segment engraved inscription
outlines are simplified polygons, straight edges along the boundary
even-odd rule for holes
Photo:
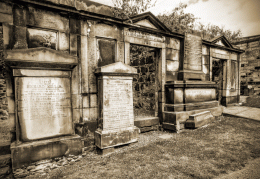
[[[104,94],[103,98],[104,102],[103,109],[103,130],[122,130],[134,126],[133,107],[132,85],[132,80],[112,79],[107,79],[105,80],[104,81]]]
[[[21,123],[22,137],[25,140],[35,139],[47,137],[72,133],[70,97],[70,79],[66,78],[30,77],[22,77],[24,78],[19,78],[19,82],[17,83],[18,89],[18,112],[20,123]]]

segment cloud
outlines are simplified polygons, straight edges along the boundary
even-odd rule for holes
[[[189,4],[195,4],[199,2],[201,0],[189,0],[188,3]],[[207,2],[209,0],[202,0],[202,2]]]

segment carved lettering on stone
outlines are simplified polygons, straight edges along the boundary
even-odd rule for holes
[[[21,125],[21,132],[22,140],[31,140],[67,134],[72,134],[71,104],[70,93],[70,78],[31,77],[22,77],[17,81],[16,86],[18,90],[18,111],[19,121]]]
[[[104,102],[103,107],[103,130],[123,130],[134,126],[133,105],[132,84],[132,80],[118,79],[106,79],[104,80],[103,89],[104,89],[103,98]]]

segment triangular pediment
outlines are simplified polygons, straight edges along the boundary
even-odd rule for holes
[[[135,23],[134,24],[143,26],[151,28],[157,29],[148,19],[144,19],[144,20],[139,21]]]
[[[138,25],[144,27],[155,29],[162,31],[164,31],[166,33],[171,33],[171,31],[155,16],[150,12],[145,12],[147,13],[144,13],[133,16],[130,17],[130,21],[129,19],[127,19],[123,22],[129,23],[132,22],[133,24]]]
[[[224,35],[222,36],[220,36],[215,38],[211,40],[211,43],[222,46],[232,48],[234,47],[232,45],[227,39]]]
[[[78,62],[78,60],[76,56],[73,56],[68,54],[64,52],[59,51],[43,47],[38,48],[20,49],[9,50],[6,50],[6,61],[11,61],[28,62],[45,63],[64,64],[77,64]]]
[[[128,65],[125,64],[121,62],[118,62],[114,63],[100,67],[96,70],[96,73],[128,73],[132,74],[135,73],[135,74],[137,73],[137,69]]]

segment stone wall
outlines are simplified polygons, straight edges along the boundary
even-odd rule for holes
[[[18,4],[15,3],[11,4],[0,2],[0,20],[1,30],[0,37],[3,37],[2,43],[0,47],[7,50],[20,49],[22,50],[40,47],[46,47],[78,58],[79,63],[72,68],[71,83],[71,94],[73,121],[76,127],[76,132],[82,135],[93,134],[97,126],[98,109],[97,98],[97,87],[95,71],[98,66],[106,64],[100,63],[100,57],[106,60],[102,55],[107,53],[98,51],[98,42],[102,40],[108,40],[113,41],[114,47],[108,48],[108,50],[114,50],[112,59],[107,58],[111,62],[124,61],[124,46],[122,28],[114,25],[101,23],[94,20],[89,20],[79,17],[75,14],[60,13],[56,11],[52,11],[32,5]],[[7,108],[9,111],[8,119],[11,133],[15,134],[15,115],[14,106],[15,102],[14,93],[14,79],[11,70],[7,74],[5,82],[6,92],[6,97],[0,101],[5,101],[9,103]],[[26,67],[34,67],[46,69],[50,68],[61,69],[65,66],[54,62],[38,64],[37,62],[28,64],[19,63],[18,65]],[[84,10],[88,9],[92,7],[93,12],[104,9],[104,7],[98,4],[90,5],[87,1],[85,6],[82,2],[77,1],[77,9]],[[68,4],[62,4],[66,6],[71,6]],[[58,1],[52,1],[54,4]],[[80,126],[84,126],[83,130]]]
[[[257,36],[244,38],[240,41],[233,43],[237,46],[246,51],[242,54],[241,63],[241,70],[240,74],[241,78],[240,77],[241,83],[241,93],[245,95],[251,95],[255,94],[256,95],[260,95],[260,35]]]
[[[10,146],[12,138],[11,131],[11,124],[12,124],[8,110],[8,102],[6,73],[6,69],[4,59],[4,51],[6,47],[7,41],[7,39],[3,36],[5,36],[4,32],[8,32],[6,27],[12,24],[13,23],[12,12],[12,7],[11,5],[0,2],[0,178],[1,178],[10,173],[11,169],[11,163]]]

